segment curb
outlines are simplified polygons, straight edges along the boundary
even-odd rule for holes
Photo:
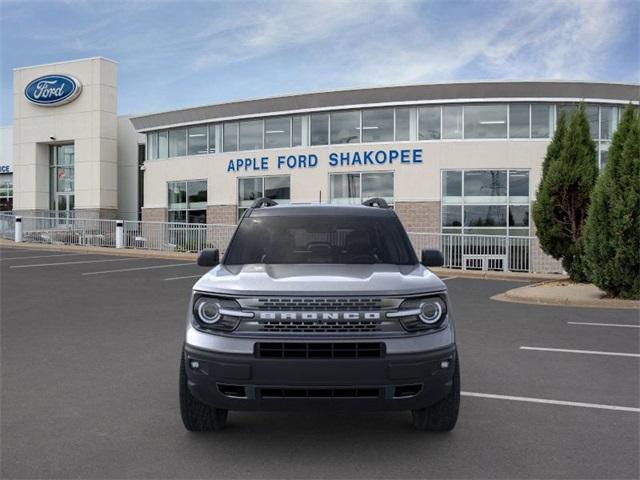
[[[72,245],[43,244],[31,243],[17,243],[4,239],[0,239],[0,246],[18,249],[26,249],[48,251],[65,251],[92,254],[90,253],[106,255],[148,258],[177,259],[195,261],[197,257],[197,253],[183,252],[166,252],[151,250],[129,249],[126,248],[118,249],[110,247],[96,247]]]
[[[540,282],[540,283],[518,288],[512,289],[500,294],[490,297],[491,300],[512,303],[528,304],[533,305],[588,308],[619,309],[627,309],[640,310],[640,301],[619,299],[611,299],[605,298],[598,300],[582,297],[570,298],[566,296],[559,295],[555,297],[538,297],[530,295],[523,295],[518,293],[526,289],[531,292],[532,287],[540,286],[548,282]]]
[[[525,272],[506,272],[484,271],[479,271],[455,269],[438,267],[430,268],[430,270],[440,277],[445,276],[475,278],[490,280],[498,280],[509,281],[526,282],[535,281],[540,282],[564,280],[568,278],[566,275],[560,274],[527,273]]]

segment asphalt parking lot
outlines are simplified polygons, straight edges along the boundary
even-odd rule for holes
[[[490,300],[491,296],[524,283],[455,277],[447,279],[453,304],[461,361],[463,399],[458,425],[451,434],[427,434],[413,430],[408,413],[354,414],[323,412],[295,413],[230,413],[226,431],[207,435],[186,433],[180,421],[177,390],[178,367],[189,289],[203,270],[191,262],[4,247],[0,249],[1,341],[1,478],[600,478],[638,478],[640,439],[640,323],[637,311],[521,305]]]

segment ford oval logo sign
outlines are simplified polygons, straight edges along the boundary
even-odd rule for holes
[[[74,77],[67,75],[48,75],[34,79],[26,86],[24,94],[27,100],[34,104],[44,106],[56,106],[68,103],[74,100],[80,94],[82,87],[81,83]]]

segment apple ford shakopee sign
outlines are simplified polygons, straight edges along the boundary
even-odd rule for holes
[[[42,106],[59,106],[71,102],[81,93],[82,85],[77,79],[71,76],[59,74],[61,75],[48,75],[37,78],[31,81],[25,88],[24,94],[27,100],[34,104]]]

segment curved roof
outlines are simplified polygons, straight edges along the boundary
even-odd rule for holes
[[[627,84],[569,81],[488,81],[482,82],[447,83],[367,88],[292,95],[251,100],[231,102],[144,115],[131,118],[134,127],[139,130],[145,130],[163,127],[241,117],[262,116],[294,112],[341,108],[348,106],[374,106],[380,104],[407,104],[434,101],[482,100],[489,99],[582,99],[620,101],[638,101],[640,97],[640,84]]]

